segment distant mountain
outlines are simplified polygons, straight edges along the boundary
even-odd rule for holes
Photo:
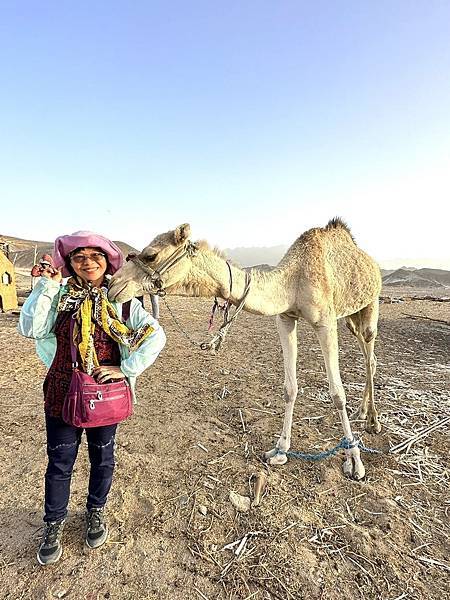
[[[224,249],[224,252],[228,257],[243,267],[248,267],[258,265],[264,265],[273,266],[277,265],[288,249],[288,246],[282,245],[277,246],[267,247],[241,247]]]
[[[383,277],[383,284],[387,286],[410,287],[426,287],[445,288],[450,287],[450,271],[427,268],[410,270],[412,269],[400,268],[384,276]]]
[[[381,271],[382,278],[384,278],[389,275],[395,271],[395,269],[382,269],[381,267],[380,271]]]
[[[441,269],[405,267],[397,269],[381,269],[383,284],[387,286],[450,288],[450,271]],[[224,251],[228,257],[243,267],[257,267],[263,270],[269,270],[276,266],[287,251],[288,246],[281,245],[269,247],[245,247],[229,248]],[[37,246],[37,258],[46,253],[51,254],[53,250],[53,244],[49,242],[28,240],[0,234],[0,241],[9,245],[10,259],[18,268],[31,269],[34,263],[35,250]],[[125,256],[130,252],[137,252],[135,248],[121,241],[114,242],[120,247]]]
[[[403,266],[398,269],[386,269],[380,268],[381,273],[382,277],[383,278],[393,273],[398,270],[412,271],[416,270],[416,267],[411,267]]]
[[[9,258],[17,268],[31,268],[33,266],[35,257],[35,248],[37,260],[44,254],[52,254],[53,250],[53,243],[40,241],[28,240],[0,234],[0,243],[8,244],[9,248]],[[126,257],[129,252],[138,252],[135,248],[121,241],[115,241]]]
[[[426,268],[446,270],[450,270],[450,255],[440,257],[440,258],[421,257],[409,258],[381,259],[374,255],[374,257],[383,269],[393,271],[398,270],[396,269],[414,270],[418,268]]]
[[[243,267],[246,271],[250,271],[251,269],[255,269],[259,271],[270,271],[274,269],[276,267],[266,264],[257,264],[259,265],[254,265],[250,267]]]
[[[416,269],[415,272],[417,275],[434,280],[440,283],[446,287],[450,287],[450,271],[446,270],[429,268],[422,268],[420,269]]]

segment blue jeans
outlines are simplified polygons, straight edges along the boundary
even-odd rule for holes
[[[65,423],[62,419],[46,415],[47,445],[48,464],[45,476],[45,512],[44,521],[50,522],[62,520],[66,517],[70,493],[70,486],[73,467],[77,456],[83,429],[74,427]],[[117,425],[106,426],[86,429],[89,457],[91,466],[87,502],[87,509],[101,507],[105,505],[112,482],[113,473],[115,464],[114,457],[115,436]]]

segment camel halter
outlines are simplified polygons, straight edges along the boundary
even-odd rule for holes
[[[164,297],[164,301],[168,310],[179,329],[189,342],[203,350],[209,350],[213,355],[219,351],[231,325],[243,308],[250,289],[251,277],[250,273],[246,271],[246,284],[243,295],[236,307],[234,314],[229,319],[229,305],[228,300],[225,304],[223,322],[216,334],[212,337],[210,341],[200,343],[192,338],[184,329],[177,319],[175,315]]]
[[[188,239],[185,245],[179,247],[161,264],[157,270],[152,269],[139,257],[141,256],[134,253],[129,253],[126,258],[126,261],[131,261],[141,269],[146,274],[142,282],[142,286],[144,290],[162,297],[167,294],[163,286],[162,275],[166,272],[186,256],[193,257],[198,253],[198,247]]]
[[[161,276],[186,256],[193,257],[198,253],[198,246],[188,240],[185,245],[178,248],[161,264],[157,270],[151,269],[136,253],[130,253],[126,258],[127,261],[131,261],[146,274],[142,282],[143,289],[149,293],[155,293],[163,298],[166,295]],[[208,350],[212,353],[217,352],[221,347],[231,325],[242,310],[250,290],[251,276],[248,270],[245,275],[245,286],[243,295],[236,306],[236,309],[233,315],[229,318],[229,301],[226,301],[226,307],[223,322],[218,331],[209,342],[205,342],[199,343],[191,339],[181,327],[172,311],[165,300],[166,305],[173,318],[184,334],[195,346],[199,346],[203,350]],[[227,261],[230,277],[230,295],[232,291],[232,277],[230,263]]]
[[[230,317],[228,317],[229,313],[229,300],[226,301],[226,307],[224,311],[224,317],[223,322],[218,331],[209,342],[204,342],[199,346],[203,350],[209,350],[213,353],[217,352],[220,348],[226,337],[228,330],[243,308],[247,297],[250,290],[251,276],[249,271],[246,271],[245,278],[245,286],[243,295],[236,306],[234,314]],[[230,295],[232,290],[232,279],[230,266],[227,262],[230,273]]]
[[[223,321],[225,322],[228,318],[230,307],[230,303],[229,299],[225,300],[224,304],[221,306],[216,295],[214,301],[211,312],[208,327],[208,332],[210,332],[213,328],[215,312],[218,310],[222,311],[224,316]],[[229,294],[231,297],[233,285],[233,280],[230,262],[228,259],[226,263],[229,273],[229,286],[230,290]]]

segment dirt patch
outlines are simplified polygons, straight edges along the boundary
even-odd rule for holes
[[[448,429],[441,427],[397,455],[363,454],[368,476],[360,484],[343,478],[340,455],[317,464],[291,460],[282,467],[268,468],[259,460],[262,452],[273,447],[282,425],[282,358],[273,319],[242,314],[230,334],[219,357],[208,356],[188,343],[162,304],[161,321],[168,335],[168,343],[157,363],[138,379],[139,403],[133,418],[119,428],[117,439],[117,467],[108,508],[111,538],[104,548],[92,553],[83,548],[83,520],[88,471],[86,447],[81,447],[73,479],[69,519],[64,535],[64,554],[59,564],[43,569],[34,559],[41,532],[43,477],[46,464],[41,385],[46,371],[34,354],[34,345],[16,333],[17,316],[0,315],[1,388],[0,569],[2,580],[0,598],[144,599],[276,599],[407,598],[440,599],[449,594]],[[409,319],[406,313],[450,321],[450,304],[417,301],[382,305],[378,343],[377,400],[384,431],[378,436],[362,435],[366,446],[386,450],[450,414],[449,381],[450,327],[425,319]],[[299,323],[298,375],[300,391],[295,413],[292,449],[314,452],[336,445],[342,437],[338,416],[330,401],[319,345],[307,323]],[[363,392],[364,365],[356,343],[342,324],[340,328],[341,370],[350,409],[355,409]],[[202,300],[173,298],[168,302],[189,335],[203,342],[206,332],[210,303]],[[229,500],[230,490],[251,497],[252,476],[265,469],[269,481],[260,506],[238,514]],[[363,423],[354,422],[355,430],[363,434]]]

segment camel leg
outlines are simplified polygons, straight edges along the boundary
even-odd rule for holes
[[[349,441],[353,441],[353,435],[346,409],[346,398],[340,375],[338,355],[338,348],[337,325],[335,320],[326,324],[316,325],[314,328],[318,337],[324,358],[331,398],[339,412],[345,438]],[[346,459],[343,464],[343,471],[345,475],[360,481],[365,475],[365,469],[360,456],[360,451],[358,446],[345,450],[346,455]]]
[[[275,448],[265,453],[264,457],[267,462],[272,465],[278,465],[283,464],[287,461],[287,457],[285,453],[290,448],[293,411],[298,389],[296,374],[297,346],[297,320],[291,317],[284,315],[277,315],[276,321],[283,352],[285,378],[284,385],[285,413],[282,432]]]
[[[368,408],[369,389],[367,375],[367,355],[365,343],[360,332],[361,325],[360,318],[360,314],[359,312],[346,317],[346,323],[349,330],[356,338],[363,354],[366,367],[366,384],[362,400],[357,410],[353,415],[353,418],[360,420],[366,420]]]
[[[379,422],[374,400],[374,379],[377,361],[374,351],[374,346],[377,333],[377,327],[379,307],[377,300],[357,313],[347,318],[347,325],[352,333],[356,336],[364,357],[366,368],[366,383],[363,398],[358,411],[356,417],[360,419],[366,420],[366,431],[373,433],[378,433],[382,430]]]
[[[381,425],[378,418],[378,413],[375,406],[374,397],[374,381],[373,381],[376,370],[376,357],[374,353],[374,347],[375,339],[373,339],[368,342],[365,342],[366,352],[366,383],[365,396],[367,390],[367,406],[366,429],[369,433],[381,433]]]

